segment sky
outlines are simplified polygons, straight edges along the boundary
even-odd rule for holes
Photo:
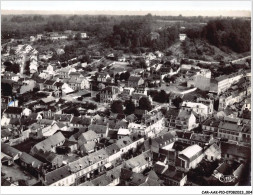
[[[1,1],[1,10],[37,10],[52,11],[52,10],[85,11],[97,10],[101,11],[106,10],[117,11],[121,10],[136,11],[156,11],[179,10],[246,10],[251,11],[251,1],[153,1],[131,1]]]

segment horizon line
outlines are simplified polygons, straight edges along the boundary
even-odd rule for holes
[[[133,14],[138,15],[148,14],[157,15],[162,14],[159,16],[163,16],[165,15],[169,16],[180,15],[184,16],[184,12],[187,16],[220,16],[241,17],[251,17],[251,10],[240,9],[236,10],[226,9],[222,9],[210,10],[206,9],[194,10],[190,9],[186,10],[25,10],[7,9],[3,9],[5,10],[1,10],[3,16],[4,15],[16,15],[20,14],[24,15],[28,14],[43,15],[43,14],[48,15],[58,14],[75,15],[96,15],[96,12],[101,15],[124,15],[127,13],[133,15]],[[222,11],[227,13],[219,13],[219,12],[223,12]],[[112,14],[108,14],[109,11]],[[212,15],[216,13],[220,14]],[[119,12],[124,12],[122,13]],[[169,12],[167,13],[164,12]],[[205,12],[210,12],[208,13]]]

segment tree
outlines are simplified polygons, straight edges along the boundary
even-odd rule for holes
[[[75,108],[68,108],[70,109],[66,109],[65,112],[67,114],[72,114],[76,117],[80,116],[80,115],[79,111]]]
[[[127,72],[121,73],[119,79],[122,80],[128,80],[129,76],[130,78],[130,74],[127,70]]]
[[[162,90],[158,93],[156,93],[158,94],[154,96],[154,100],[160,103],[164,103],[168,102],[169,98],[168,99],[168,94],[163,90]]]
[[[68,64],[64,62],[64,63],[61,64],[61,67],[65,68],[63,67],[67,67]]]
[[[182,102],[183,101],[182,98],[178,97],[176,97],[176,98],[172,100],[172,102],[178,109],[180,106],[180,105]]]
[[[147,67],[146,63],[144,59],[141,59],[139,64],[141,68],[146,69]]]
[[[99,72],[101,72],[104,67],[104,66],[105,65],[101,64],[97,67]]]
[[[123,112],[123,105],[122,101],[118,100],[116,100],[112,102],[111,107],[111,111],[114,113],[122,114]]]
[[[10,84],[6,83],[1,83],[1,94],[4,96],[12,96],[12,86]]]
[[[142,97],[139,101],[139,108],[145,110],[149,111],[153,108],[152,107],[150,100],[146,97]]]
[[[77,33],[75,36],[75,40],[81,40],[81,33]]]
[[[125,106],[125,112],[124,110],[125,114],[129,115],[134,113],[135,109],[135,105],[132,100],[126,100],[124,104]]]
[[[4,70],[12,72],[16,74],[20,72],[20,66],[18,64],[14,63],[15,64],[7,63],[9,65],[5,67],[7,68]]]

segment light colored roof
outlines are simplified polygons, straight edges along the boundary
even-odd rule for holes
[[[61,132],[59,132],[55,134],[42,141],[38,143],[34,146],[33,147],[31,150],[32,151],[35,153],[41,149],[44,151],[49,151],[51,150],[51,146],[54,146],[65,140],[65,138]]]
[[[1,152],[11,157],[15,157],[17,155],[22,153],[18,150],[14,148],[9,145],[2,142],[1,143]]]
[[[199,145],[195,144],[195,145],[190,146],[186,148],[178,154],[181,154],[185,156],[190,159],[191,158],[195,155],[201,151],[202,151],[202,149]]]
[[[129,135],[130,133],[131,132],[127,129],[121,128],[118,130],[118,135]]]
[[[86,142],[91,141],[98,138],[98,135],[92,130],[90,130],[86,132],[81,134],[78,139],[79,140]]]
[[[97,125],[91,124],[93,125],[89,125],[88,129],[93,131],[97,133],[98,134],[102,134],[106,133],[107,127],[108,126],[102,125]]]
[[[148,163],[145,159],[144,155],[140,154],[142,155],[139,155],[126,161],[126,166],[130,168],[140,167],[146,164],[148,164]]]
[[[91,142],[81,145],[80,148],[84,150],[86,152],[88,152],[94,150],[95,146],[96,146],[96,142],[92,141]]]
[[[123,148],[129,145],[133,142],[130,137],[126,136],[128,137],[124,137],[116,141],[116,145],[120,148]]]

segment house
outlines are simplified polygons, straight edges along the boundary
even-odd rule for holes
[[[149,35],[151,41],[154,40],[156,40],[160,38],[160,34],[156,32],[151,32]]]
[[[74,116],[71,114],[55,114],[54,116],[54,120],[58,122],[61,122],[67,125],[68,123],[69,125],[71,121]]]
[[[160,58],[164,56],[164,53],[160,52],[161,51],[157,51],[156,50],[155,55]]]
[[[106,151],[109,157],[108,160],[109,163],[113,163],[119,159],[121,158],[121,154],[120,149],[117,145],[117,144],[114,143],[110,145],[105,148]]]
[[[22,152],[21,152],[18,150],[5,143],[1,142],[1,153],[4,154],[4,155],[9,157],[10,161],[9,160],[8,165],[11,165],[12,164],[19,159]]]
[[[41,150],[45,152],[50,151],[54,152],[56,151],[56,147],[59,146],[63,145],[65,140],[65,138],[61,132],[59,132],[55,134],[40,142],[33,146],[30,152],[30,153],[34,155],[35,154],[39,151]]]
[[[177,142],[178,141],[183,143],[187,143],[190,144],[191,143],[190,139],[193,133],[194,132],[184,131],[176,131]]]
[[[67,82],[72,89],[75,90],[80,90],[81,89],[81,85],[83,81],[81,78],[70,78]]]
[[[220,138],[224,138],[230,140],[232,140],[238,142],[244,142],[248,143],[251,138],[250,122],[243,122],[243,120],[238,118],[233,118],[227,117],[222,121],[220,122],[218,128],[218,132],[217,136]]]
[[[36,82],[33,80],[27,80],[23,82],[19,89],[19,93],[21,94],[25,94],[24,93],[33,91],[33,90],[36,86]]]
[[[179,152],[178,156],[179,162],[177,163],[177,167],[184,171],[188,171],[188,170],[193,168],[194,169],[202,160],[204,156],[203,149],[203,148],[196,144],[194,145],[192,145],[186,148],[180,152]]]
[[[221,142],[220,146],[221,150],[221,158],[224,160],[232,161],[236,161],[242,163],[247,162],[250,158],[251,152],[251,148],[249,147],[237,145],[230,143]]]
[[[180,106],[183,106],[188,107],[193,109],[191,110],[195,112],[199,115],[205,118],[206,118],[211,115],[213,114],[213,104],[207,104],[209,105],[202,103],[193,102],[187,101],[183,101],[182,105]]]
[[[88,38],[87,33],[82,32],[81,34],[80,32],[80,35],[82,39],[87,38]]]
[[[3,77],[1,78],[8,80],[10,80],[16,82],[20,79],[19,75],[12,73],[14,72],[5,71]]]
[[[187,182],[187,174],[186,174],[183,172],[179,170],[176,170],[172,168],[172,171],[171,169],[167,169],[164,173],[161,174],[161,179],[165,180],[164,181],[164,184],[167,186],[184,186]]]
[[[85,156],[86,155],[94,152],[96,148],[96,143],[98,142],[94,141],[90,141],[86,143],[80,145],[80,151],[82,155],[83,156]]]
[[[21,167],[36,177],[39,178],[42,173],[43,163],[37,159],[30,155],[25,152],[22,152],[21,156],[20,157],[20,161]]]
[[[3,113],[4,116],[8,118],[21,118],[23,111],[23,109],[18,107],[8,107]]]
[[[6,109],[8,107],[18,107],[18,103],[19,101],[9,96],[1,96],[1,107],[2,109]]]
[[[176,138],[174,133],[172,132],[168,132],[164,134],[151,140],[151,150],[152,152],[159,153],[159,149],[171,144],[172,143],[176,141]]]
[[[104,174],[94,179],[89,182],[90,181],[84,182],[87,183],[83,185],[90,186],[116,186],[120,183],[120,179],[121,167],[119,166],[112,169],[113,170],[108,171]]]
[[[61,55],[65,53],[64,49],[62,49],[58,48],[56,51],[57,55]]]
[[[12,134],[10,130],[11,129],[3,128],[1,130],[1,141],[4,142],[8,142],[11,137],[12,137]]]
[[[200,69],[195,76],[194,85],[196,87],[201,90],[205,91],[209,91],[210,87],[211,79],[211,71],[208,69]]]
[[[139,186],[143,184],[147,179],[148,178],[144,176],[144,175],[140,173],[136,173],[128,169],[122,168],[121,171],[120,179],[122,184],[126,186]]]
[[[129,129],[131,133],[138,133],[140,135],[144,135],[146,134],[145,130],[147,129],[146,125],[134,123],[132,121],[130,124],[129,122],[128,129]]]
[[[208,134],[213,134],[214,137],[217,137],[218,127],[220,123],[220,121],[215,118],[208,118],[210,119],[206,119],[202,124],[203,133]]]
[[[142,172],[152,164],[150,164],[151,158],[150,156],[150,158],[143,153],[143,154],[137,156],[128,160],[124,163],[124,167],[136,173],[140,173]]]
[[[193,133],[190,138],[190,140],[189,140],[191,144],[197,144],[202,147],[204,147],[204,146],[212,144],[214,141],[213,136],[211,135],[207,135],[199,133]]]
[[[119,147],[122,154],[127,152],[132,148],[131,145],[133,142],[130,137],[126,137],[128,136],[122,138],[118,140],[117,140],[115,144]]]
[[[70,72],[69,75],[69,77],[73,79],[84,78],[84,77],[81,73],[77,72]]]
[[[238,82],[243,76],[243,74],[239,72],[235,73],[233,73],[229,75],[223,75],[214,79],[211,79],[210,90],[208,91],[215,93],[217,93],[219,95],[223,92],[224,92],[229,89],[232,85]]]
[[[198,126],[197,124],[196,117],[193,113],[192,109],[187,107],[181,107],[181,108],[179,112],[177,117],[171,115],[169,121],[168,119],[169,125],[168,123],[169,127],[170,127],[181,130],[190,130]]]
[[[59,155],[54,153],[50,151],[42,152],[44,151],[38,151],[34,157],[49,165],[53,168],[58,168],[62,166],[63,164],[63,155]]]
[[[158,175],[152,170],[148,173],[148,174],[145,182],[139,186],[163,186],[163,181],[159,179]]]
[[[212,162],[213,161],[222,159],[221,158],[221,150],[219,146],[215,143],[213,143],[213,144],[207,147],[204,152],[205,154],[205,159]]]
[[[129,136],[130,134],[130,133],[129,129],[121,128],[119,128],[117,135],[118,133],[118,139],[120,139],[125,136]]]
[[[91,119],[86,117],[76,117],[74,116],[70,122],[69,126],[70,125],[72,127],[85,127],[91,124]]]
[[[100,102],[103,103],[109,103],[116,99],[116,98],[119,93],[120,92],[118,87],[113,86],[109,86],[101,90],[99,94],[100,94]]]
[[[128,80],[128,87],[136,88],[142,85],[144,85],[144,81],[145,82],[143,78],[141,76],[135,75],[131,75]]]
[[[98,143],[99,142],[99,138],[98,134],[91,130],[89,130],[86,132],[81,134],[78,138],[78,145],[82,145],[84,143],[94,142]]]
[[[66,139],[63,145],[57,148],[61,148],[66,151],[71,152],[77,151],[78,147],[78,143],[75,141],[70,141],[70,139]]]
[[[103,72],[101,73],[99,73],[97,77],[97,81],[100,82],[107,82],[107,79],[111,78],[109,77],[111,76],[107,73]]]
[[[101,138],[109,136],[108,135],[109,127],[108,123],[107,125],[102,125],[92,124],[88,126],[88,130],[91,130],[95,132],[98,136],[99,137]]]
[[[187,37],[187,35],[185,34],[179,34],[179,39],[180,41],[184,41]]]
[[[75,72],[78,71],[74,68],[70,66],[69,66],[62,68],[55,71],[60,75],[58,76],[63,79],[65,78],[69,78],[69,75],[71,72]]]

